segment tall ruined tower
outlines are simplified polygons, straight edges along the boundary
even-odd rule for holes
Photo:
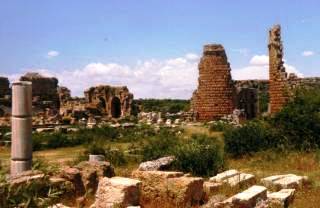
[[[270,103],[269,109],[269,113],[275,113],[281,110],[284,105],[288,102],[287,83],[287,74],[285,70],[283,59],[283,47],[281,39],[281,29],[280,25],[276,25],[270,29],[269,34],[269,42],[268,46],[269,50],[269,105]]]
[[[225,115],[231,114],[234,109],[233,94],[233,86],[232,82],[230,65],[228,62],[226,54],[224,49],[222,45],[218,44],[210,44],[204,46],[203,56],[202,57],[199,64],[199,70],[198,89],[194,92],[192,100],[192,107],[193,111],[196,115],[197,120],[202,121],[208,121],[218,119]]]

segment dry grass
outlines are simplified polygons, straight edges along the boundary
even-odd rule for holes
[[[256,175],[258,179],[272,175],[279,174],[283,174],[292,173],[300,175],[305,175],[309,177],[312,183],[312,184],[302,190],[298,191],[292,207],[299,208],[313,208],[320,207],[320,162],[318,158],[318,153],[301,153],[295,152],[287,153],[263,152],[255,155],[239,159],[232,159],[228,160],[229,166],[231,168],[237,169],[248,173],[252,173]]]

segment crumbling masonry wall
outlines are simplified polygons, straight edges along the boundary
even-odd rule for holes
[[[192,107],[198,121],[208,121],[218,119],[225,115],[228,115],[232,113],[234,109],[234,89],[233,85],[230,71],[231,71],[227,58],[225,51],[222,45],[218,44],[210,44],[204,46],[204,52],[199,64],[199,72],[198,87],[196,91],[194,92],[192,100]]]
[[[127,87],[124,86],[120,87],[114,87],[106,85],[101,85],[96,87],[92,87],[85,91],[85,97],[87,104],[88,102],[88,107],[96,108],[104,115],[114,118],[118,118],[131,115],[131,112],[133,100],[133,94],[130,93]]]
[[[23,76],[21,76],[20,81],[29,81],[32,83],[33,105],[42,109],[49,108],[56,110],[58,110],[60,102],[59,103],[58,86],[58,79],[54,77],[45,77],[41,75],[38,73],[27,73]]]
[[[0,98],[5,98],[5,96],[11,94],[10,85],[8,78],[4,77],[0,77]]]
[[[274,113],[279,112],[288,101],[289,97],[288,92],[289,88],[288,90],[287,74],[285,70],[283,59],[283,47],[281,39],[281,29],[280,25],[276,25],[270,29],[269,34],[269,42],[268,46],[269,50],[269,112]]]

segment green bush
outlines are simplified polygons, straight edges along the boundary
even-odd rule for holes
[[[17,185],[13,187],[8,182],[1,185],[0,188],[0,207],[10,208],[19,207],[31,208],[36,207],[48,207],[58,202],[63,194],[67,191],[67,187],[64,187],[63,185],[56,187],[50,184],[49,177],[47,176],[42,180],[35,180],[28,183]]]
[[[312,150],[320,147],[320,88],[316,88],[306,89],[300,88],[296,93],[294,99],[290,102],[278,113],[272,118],[270,122],[274,128],[278,130],[280,135],[283,135],[288,141],[288,145],[292,148],[299,150]]]
[[[176,169],[185,172],[190,172],[194,175],[203,176],[215,175],[224,168],[224,161],[223,150],[221,146],[217,142],[217,138],[211,137],[204,135],[193,135],[191,138],[183,142],[177,146],[174,154],[176,158],[175,164],[174,165]]]
[[[105,150],[105,154],[106,160],[110,162],[111,164],[115,166],[119,166],[126,165],[128,162],[123,152],[117,149],[111,149],[111,148],[109,145]]]
[[[55,133],[47,135],[47,141],[46,148],[49,149],[55,149],[61,147],[65,147],[72,146],[72,145],[66,134],[58,133]]]
[[[227,122],[222,121],[219,121],[215,122],[209,125],[209,130],[212,131],[224,131],[228,129],[229,128],[233,128],[233,126],[232,125],[227,123]]]
[[[86,149],[86,153],[94,155],[105,155],[105,151],[104,144],[102,141],[94,141],[88,145]]]
[[[153,111],[167,113],[167,112],[172,113],[176,113],[180,111],[188,111],[190,107],[190,102],[189,100],[169,99],[138,99],[140,100],[135,100],[136,105],[140,106],[141,110],[145,112],[149,112]]]
[[[146,141],[146,145],[145,143],[142,150],[143,160],[145,161],[157,159],[164,156],[172,155],[174,151],[174,150],[179,143],[179,140],[176,135],[175,132],[165,129],[161,129],[159,133],[153,137]]]
[[[265,150],[279,146],[281,142],[280,138],[277,138],[276,134],[267,122],[261,121],[250,121],[241,127],[237,128],[230,128],[225,130],[223,136],[224,136],[225,148],[226,153],[227,153],[234,157],[240,156],[257,152],[263,150]]]

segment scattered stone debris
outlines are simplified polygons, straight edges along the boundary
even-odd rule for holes
[[[162,170],[166,170],[172,163],[175,159],[175,157],[173,156],[169,156],[167,157],[163,157],[156,160],[144,162],[140,164],[138,170],[143,171],[151,171]]]

